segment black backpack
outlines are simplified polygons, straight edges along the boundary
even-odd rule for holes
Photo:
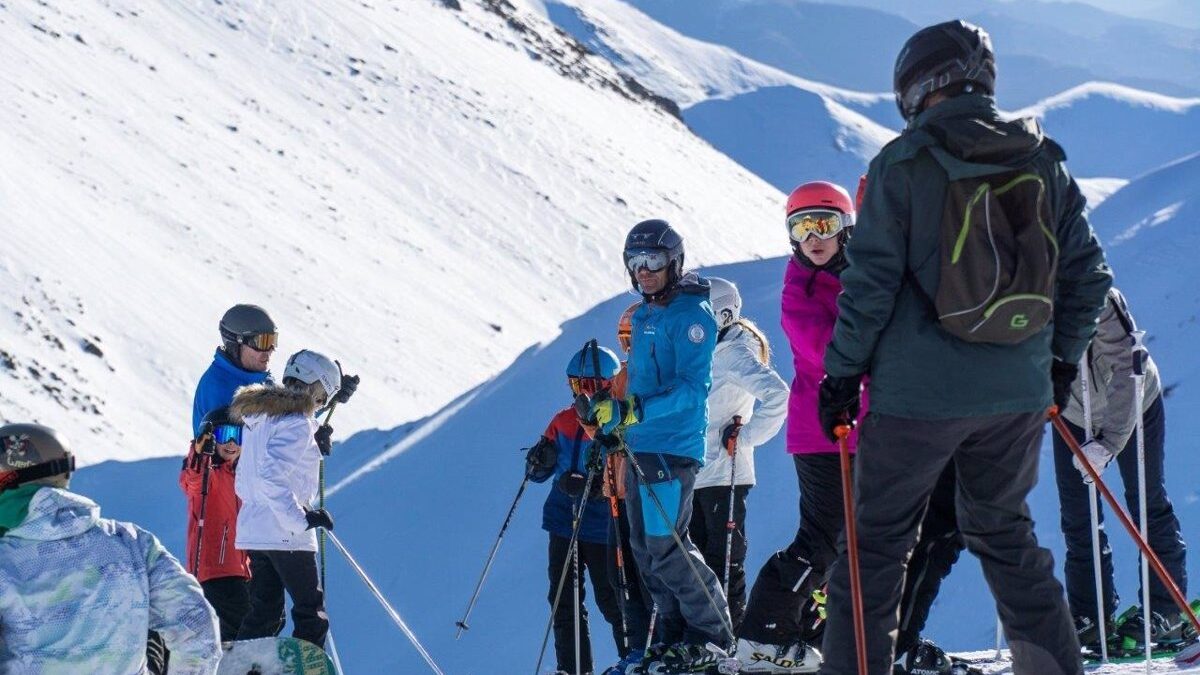
[[[941,328],[965,341],[978,343],[1017,344],[1036,334],[1052,320],[1055,279],[1059,252],[1043,177],[1030,168],[956,179],[948,181],[939,236],[940,280],[932,302]]]

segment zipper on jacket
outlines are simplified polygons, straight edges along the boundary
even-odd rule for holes
[[[654,364],[656,373],[656,383],[660,388],[662,385],[662,380],[660,367],[656,354],[656,343],[652,342],[651,347],[651,358]]]
[[[221,545],[219,551],[218,565],[223,565],[225,559],[226,545],[228,529],[228,523],[226,523],[223,528],[222,534]]]

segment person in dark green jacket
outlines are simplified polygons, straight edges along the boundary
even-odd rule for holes
[[[1026,498],[1036,482],[1038,453],[1048,406],[1066,398],[1080,358],[1092,336],[1112,280],[1102,249],[1083,214],[1085,199],[1064,166],[1065,153],[1032,119],[1004,121],[994,104],[995,60],[986,31],[959,20],[924,28],[909,39],[897,59],[895,94],[909,126],[871,162],[863,207],[848,249],[837,323],[826,355],[818,407],[822,426],[832,439],[835,426],[856,418],[861,378],[870,375],[871,409],[859,432],[855,501],[869,673],[892,673],[897,615],[908,557],[937,478],[950,460],[957,462],[958,522],[969,549],[979,557],[1002,618],[1017,673],[1077,675],[1082,672],[1079,648],[1050,552],[1038,546]],[[940,242],[952,181],[1017,172],[1038,178],[1036,206],[1042,233],[1053,242],[1042,242],[1053,272],[1052,313],[1044,327],[1016,343],[966,341],[945,329],[935,308],[941,274]],[[830,581],[823,675],[857,673],[845,546]]]

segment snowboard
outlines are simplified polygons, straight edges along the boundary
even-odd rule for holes
[[[279,637],[227,642],[216,675],[337,675],[332,661],[322,649],[311,643],[294,638]]]

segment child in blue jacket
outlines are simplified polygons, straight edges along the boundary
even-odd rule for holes
[[[530,479],[536,482],[553,480],[543,508],[543,529],[549,533],[548,600],[553,608],[557,589],[565,567],[566,578],[553,618],[557,671],[563,673],[592,673],[593,667],[583,580],[585,571],[590,576],[596,603],[610,626],[618,652],[622,652],[626,637],[622,635],[621,616],[617,593],[609,578],[610,560],[616,556],[609,537],[611,517],[608,500],[602,495],[604,447],[592,440],[592,432],[583,425],[574,406],[558,411],[535,446],[529,451],[527,462]],[[613,379],[621,369],[620,361],[613,352],[591,341],[573,356],[567,367],[568,382],[574,395],[590,395],[611,389]],[[570,542],[576,509],[583,510],[576,547],[578,559],[576,564]],[[575,616],[579,616],[580,664],[575,663]],[[576,612],[572,582],[579,585],[579,604]],[[597,468],[588,487],[589,465]]]

